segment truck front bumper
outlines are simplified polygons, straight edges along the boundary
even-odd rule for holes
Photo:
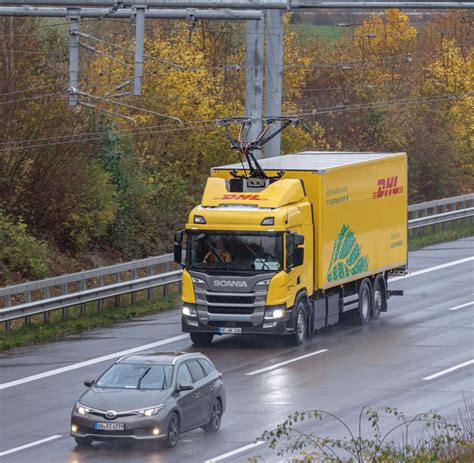
[[[230,320],[233,314],[229,314],[227,320],[207,320],[203,321],[195,317],[182,316],[182,331],[189,333],[193,332],[210,333],[217,335],[228,334],[257,334],[280,335],[289,335],[295,332],[294,328],[295,324],[293,318],[294,310],[287,310],[285,316],[279,319],[268,320],[264,319],[259,323],[255,324]]]

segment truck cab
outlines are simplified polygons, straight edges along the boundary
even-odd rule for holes
[[[297,343],[304,339],[305,325],[300,323],[299,332],[294,307],[300,293],[306,297],[312,293],[313,269],[305,255],[307,247],[311,257],[313,238],[313,224],[311,206],[306,196],[303,184],[299,179],[277,179],[257,182],[246,179],[228,179],[217,176],[208,178],[201,204],[191,211],[184,231],[178,233],[175,248],[176,260],[181,261],[184,241],[186,252],[183,274],[183,306],[182,327],[196,344],[208,344],[215,334],[237,333],[292,335]]]

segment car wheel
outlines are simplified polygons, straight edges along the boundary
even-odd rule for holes
[[[212,342],[213,336],[215,336],[211,333],[190,333],[190,337],[193,344],[198,347],[204,347],[209,346]]]
[[[370,320],[370,316],[372,312],[372,304],[371,289],[370,284],[366,278],[362,283],[359,290],[359,304],[357,312],[356,320],[360,325],[364,325],[368,324]]]
[[[383,276],[378,276],[375,280],[374,284],[373,299],[373,304],[371,318],[373,320],[377,320],[380,316],[382,308],[386,304],[385,295]]]
[[[296,321],[295,322],[295,332],[292,336],[292,345],[300,345],[304,343],[305,338],[307,330],[306,313],[304,303],[300,302],[297,306],[295,317]]]
[[[88,437],[76,437],[74,438],[77,445],[77,446],[82,447],[90,447],[93,441],[93,439]]]
[[[172,413],[169,419],[167,433],[166,438],[166,442],[169,447],[174,447],[177,445],[179,437],[179,432],[180,424],[178,415],[176,413]]]
[[[221,423],[222,413],[222,405],[220,400],[216,399],[213,405],[209,422],[202,428],[209,433],[216,432],[219,430]]]

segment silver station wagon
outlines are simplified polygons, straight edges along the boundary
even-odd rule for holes
[[[164,439],[168,446],[175,447],[181,433],[201,427],[207,432],[215,432],[219,430],[223,413],[226,405],[226,398],[222,374],[218,372],[208,357],[199,353],[145,353],[120,358],[96,380],[86,381],[87,391],[82,395],[72,411],[70,432],[79,446],[90,446],[94,440],[100,441],[119,439],[130,439],[143,440]]]

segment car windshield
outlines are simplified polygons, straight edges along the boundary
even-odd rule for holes
[[[144,389],[163,390],[170,387],[173,370],[173,366],[169,365],[145,365],[135,364],[119,363],[114,365],[110,368],[99,378],[95,384],[96,387],[107,388],[132,389]]]
[[[191,233],[188,237],[188,264],[191,269],[209,269],[271,272],[280,271],[283,265],[283,235],[279,233],[226,233],[205,232],[201,233]]]

